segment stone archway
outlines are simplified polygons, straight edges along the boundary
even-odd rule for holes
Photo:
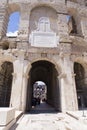
[[[31,110],[31,106],[33,91],[33,85],[36,81],[40,81],[44,82],[47,86],[47,103],[51,105],[51,106],[55,108],[55,110],[60,110],[61,106],[60,108],[60,93],[59,86],[58,75],[59,75],[56,69],[54,64],[48,61],[44,60],[39,60],[41,61],[37,61],[33,63],[32,62],[32,67],[29,73],[29,77],[27,89],[26,105],[26,111],[27,111]]]
[[[76,86],[77,96],[78,105],[78,109],[83,109],[87,108],[87,71],[84,65],[85,64],[83,64],[76,62],[74,64],[74,73],[76,74],[75,79]]]

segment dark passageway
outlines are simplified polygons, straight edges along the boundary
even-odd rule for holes
[[[7,61],[3,63],[0,68],[0,107],[9,107],[10,103],[11,92],[12,84],[12,78],[13,68],[13,64],[11,62],[7,62]]]
[[[36,81],[41,81],[45,83],[47,87],[46,102],[48,104],[55,108],[55,110],[60,110],[60,92],[59,88],[58,73],[56,69],[55,70],[55,65],[50,62],[43,60],[41,61],[39,61],[32,63],[32,67],[29,73],[29,79],[27,89],[27,94],[26,107],[26,111],[32,110],[31,109],[32,107],[31,102],[32,104],[33,94],[33,86]]]
[[[76,75],[75,78],[76,86],[77,94],[78,108],[81,109],[87,109],[87,75],[84,67],[82,67],[84,66],[79,63],[75,62],[74,67],[74,71]]]

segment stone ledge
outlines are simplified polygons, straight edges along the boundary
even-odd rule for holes
[[[5,126],[0,127],[0,130],[10,130],[8,129],[12,127],[11,126],[16,122],[16,119],[13,120],[8,124]]]
[[[22,111],[17,111],[16,109],[16,112],[14,108],[0,108],[0,130],[8,130],[13,126],[23,113]]]
[[[0,108],[0,126],[4,126],[10,123],[15,117],[15,109],[13,108]]]
[[[2,107],[1,109],[0,107],[0,130],[7,130],[16,122],[15,115],[15,109],[13,108],[6,108]]]
[[[23,115],[23,112],[21,111],[17,111],[16,109],[15,113],[15,117],[16,121]]]

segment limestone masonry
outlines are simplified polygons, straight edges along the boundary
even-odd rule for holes
[[[0,107],[13,107],[17,110],[22,110],[23,112],[30,111],[31,109],[32,96],[33,90],[33,86],[36,81],[42,81],[46,84],[47,88],[47,103],[53,106],[57,110],[63,112],[70,110],[74,111],[82,108],[87,109],[87,0],[0,0]],[[9,19],[10,15],[15,12],[20,12],[20,18],[18,34],[16,37],[8,37],[6,36]]]

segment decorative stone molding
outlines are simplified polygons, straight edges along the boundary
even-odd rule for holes
[[[63,59],[64,57],[64,53],[62,52],[60,52],[59,57]]]
[[[76,75],[76,73],[72,73],[72,77],[73,79]]]
[[[48,57],[47,56],[47,53],[41,53],[41,57],[44,58]]]
[[[24,60],[25,54],[25,50],[20,50],[22,51],[18,51],[18,57],[20,60]]]
[[[85,57],[87,57],[87,52],[84,52],[83,55]]]
[[[25,72],[23,75],[24,78],[29,79],[29,74],[28,76]]]
[[[15,77],[16,77],[16,73],[12,73],[12,76]]]
[[[27,34],[27,31],[25,30],[20,30],[18,33],[18,35],[23,35]]]
[[[58,77],[59,79],[64,78],[66,78],[66,74],[64,73],[60,73],[60,75]]]

